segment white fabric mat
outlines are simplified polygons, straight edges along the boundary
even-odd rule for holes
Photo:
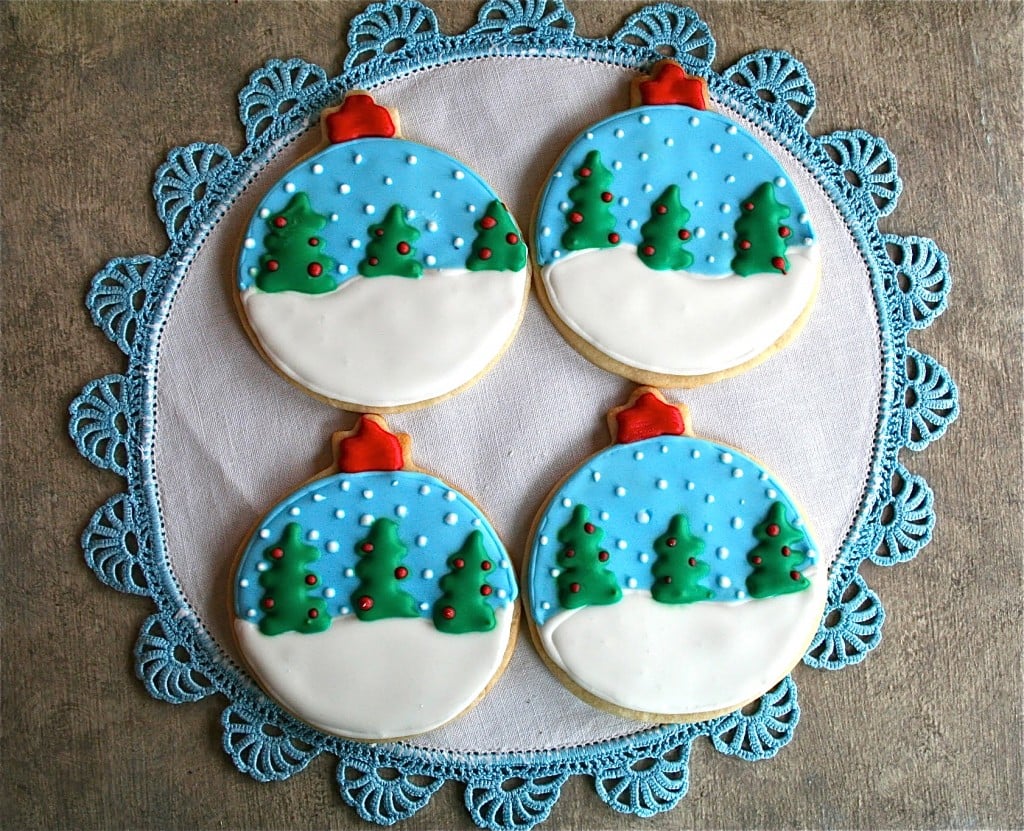
[[[315,129],[288,147],[253,181],[206,241],[182,283],[163,336],[159,369],[157,471],[169,556],[186,598],[227,656],[239,659],[231,639],[226,598],[235,550],[254,521],[286,494],[330,463],[329,434],[351,425],[355,418],[305,396],[263,363],[241,329],[229,292],[236,248],[252,211],[267,187],[320,141]],[[880,390],[880,338],[866,267],[830,199],[791,156],[761,136],[801,191],[823,248],[824,278],[815,309],[801,337],[785,351],[740,377],[697,390],[669,394],[689,404],[696,433],[742,447],[780,476],[810,516],[825,556],[834,557],[851,524],[867,476]],[[607,442],[605,410],[624,401],[633,385],[592,366],[562,340],[533,298],[515,344],[491,373],[470,390],[438,406],[389,418],[393,428],[412,434],[415,461],[466,491],[485,508],[516,562],[521,560],[531,522],[550,486]],[[627,106],[629,70],[569,59],[503,58],[454,64],[387,83],[374,91],[380,102],[399,109],[405,137],[441,148],[475,168],[506,201],[525,230],[550,167],[569,140],[593,122]],[[645,726],[602,713],[576,699],[551,676],[533,650],[524,623],[516,651],[503,678],[470,714],[414,742],[419,746],[468,752],[542,749],[592,742],[633,732]]]

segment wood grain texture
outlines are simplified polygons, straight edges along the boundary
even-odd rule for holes
[[[2,826],[8,828],[362,828],[335,792],[331,761],[322,757],[284,784],[262,785],[237,772],[220,749],[219,698],[177,708],[151,700],[132,676],[130,650],[150,603],[103,588],[83,564],[77,539],[89,514],[121,485],[79,458],[66,434],[66,405],[87,380],[124,368],[123,356],[92,325],[82,303],[90,277],[110,256],[162,251],[163,236],[148,194],[153,172],[170,147],[201,139],[241,148],[236,98],[250,71],[271,57],[302,56],[336,73],[344,56],[340,37],[361,3],[231,4],[10,3],[2,6],[2,153],[3,518]],[[934,540],[919,559],[894,571],[865,567],[866,578],[884,599],[888,615],[883,644],[863,665],[837,673],[797,670],[803,715],[795,741],[771,762],[753,765],[724,758],[701,740],[691,756],[691,792],[675,811],[647,821],[615,813],[600,803],[586,780],[571,779],[547,827],[651,829],[683,827],[1018,828],[1024,825],[1021,800],[1021,155],[1021,3],[693,3],[717,37],[719,69],[759,47],[788,49],[806,63],[820,95],[812,131],[863,127],[885,138],[898,156],[906,190],[885,230],[933,237],[951,257],[954,281],[950,310],[911,343],[942,360],[962,387],[963,415],[948,436],[927,451],[903,457],[936,491],[939,520]],[[470,828],[457,787],[447,786],[402,829]],[[634,2],[570,3],[583,35],[604,35],[640,5]],[[463,30],[473,20],[477,2],[436,3],[443,31]]]

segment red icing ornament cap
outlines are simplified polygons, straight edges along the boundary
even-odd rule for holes
[[[689,420],[689,413],[686,405],[669,403],[657,389],[650,387],[639,387],[634,391],[625,405],[611,410],[608,416],[609,427],[614,442],[622,444],[631,443],[662,435],[686,435],[686,424]]]
[[[701,111],[709,108],[710,100],[707,83],[704,78],[690,75],[676,62],[671,60],[661,60],[653,67],[648,79],[635,82],[635,95],[643,105],[685,105]]]
[[[406,434],[395,434],[390,431],[385,420],[381,416],[367,414],[361,416],[354,429],[347,432],[339,432],[334,435],[335,453],[338,472],[349,473],[372,471],[393,471],[405,469],[410,441]]]
[[[348,93],[340,106],[332,110],[325,111],[323,117],[323,127],[327,140],[333,144],[341,143],[364,137],[381,137],[390,138],[398,135],[398,119],[396,114],[387,108],[377,104],[369,93],[361,91],[353,91]]]

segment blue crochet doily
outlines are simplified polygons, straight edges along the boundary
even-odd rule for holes
[[[958,414],[957,389],[941,364],[907,345],[909,331],[926,327],[944,310],[950,282],[947,258],[931,239],[881,234],[877,220],[893,212],[902,188],[895,159],[884,141],[860,129],[813,138],[805,128],[815,104],[815,89],[802,63],[786,53],[761,49],[719,73],[711,68],[716,46],[706,24],[691,9],[664,3],[642,9],[609,38],[585,39],[574,34],[574,18],[559,0],[488,0],[470,30],[454,37],[440,33],[434,11],[412,0],[372,4],[352,22],[343,72],[335,78],[301,59],[272,60],[254,73],[238,97],[248,145],[236,156],[220,144],[196,143],[172,150],[157,172],[152,194],[170,242],[164,254],[113,259],[93,280],[86,302],[95,322],[128,356],[128,370],[89,382],[71,406],[70,434],[86,459],[125,478],[127,488],[97,509],[81,539],[87,563],[104,583],[120,591],[151,597],[158,610],[145,621],[135,649],[136,672],[154,698],[181,704],[221,692],[229,702],[222,715],[224,748],[239,769],[262,781],[285,780],[323,752],[337,757],[337,783],[341,796],[364,819],[387,825],[414,815],[448,779],[464,783],[466,808],[480,828],[526,830],[547,817],[569,775],[590,775],[598,796],[616,810],[645,817],[670,809],[687,793],[689,747],[698,736],[707,736],[719,752],[751,761],[773,757],[791,739],[799,716],[796,686],[789,677],[764,696],[750,714],[739,712],[698,724],[662,726],[594,745],[532,753],[467,755],[417,749],[400,744],[361,744],[321,734],[286,714],[220,660],[207,634],[179,612],[186,604],[169,569],[154,470],[156,366],[161,333],[180,282],[206,236],[255,166],[259,166],[352,88],[367,88],[417,69],[482,56],[577,57],[640,69],[667,55],[707,80],[714,97],[759,125],[800,159],[834,201],[869,267],[881,334],[883,386],[870,477],[855,521],[831,572],[829,602],[823,622],[803,661],[813,668],[837,669],[860,662],[879,643],[884,614],[881,602],[858,571],[865,559],[885,567],[911,559],[929,542],[935,520],[931,488],[898,460],[901,449],[920,450],[942,435]]]

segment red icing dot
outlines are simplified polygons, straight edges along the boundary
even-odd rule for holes
[[[399,253],[404,255],[410,253],[411,247],[406,241],[402,241],[397,244],[396,248]]]
[[[581,589],[580,584],[575,582],[569,585],[570,592],[575,593],[579,593]]]
[[[588,534],[594,533],[595,527],[592,523],[587,522],[584,526],[584,531]]]
[[[791,552],[791,550],[788,546],[784,546],[781,548],[781,552],[782,556],[786,557],[790,556]]]
[[[489,560],[484,560],[481,564],[481,569],[484,571],[488,571],[492,568],[492,564]]]
[[[375,266],[379,264],[379,259],[376,257],[370,257],[369,259],[368,257],[368,262],[371,266]]]
[[[269,260],[266,264],[267,271],[276,272],[279,268],[279,263],[275,260]]]
[[[686,229],[681,229],[678,233],[679,238],[682,240],[687,240],[691,237],[691,233]]]
[[[374,603],[373,599],[369,596],[363,596],[358,599],[357,604],[360,610],[364,611],[368,611],[373,608]]]
[[[677,544],[677,539],[675,538],[671,538],[667,539],[666,544],[669,547],[675,547]]]
[[[319,238],[315,237],[308,238],[308,244],[313,247],[319,246],[320,242]]]
[[[780,532],[780,527],[776,524],[772,523],[766,528],[766,532],[768,536],[773,537],[777,536]]]
[[[646,256],[653,256],[655,252],[655,248],[651,245],[647,245],[642,248],[642,253]]]
[[[691,557],[688,560],[688,564],[690,567],[694,567],[697,565],[697,561],[695,558]]]
[[[801,574],[795,570],[790,572],[790,578],[795,581],[799,581],[801,578]]]
[[[606,192],[602,192],[601,197],[602,201],[607,202],[605,203],[611,202],[613,198],[613,194],[609,192],[605,191]]]
[[[511,245],[515,245],[519,243],[519,238],[517,234],[513,233],[508,233],[505,238],[507,243]]]
[[[279,228],[284,228],[287,224],[287,220],[284,216],[279,216],[274,219],[274,225]]]
[[[486,216],[481,219],[480,224],[483,229],[490,229],[496,226],[497,222],[496,219],[490,216]]]
[[[281,559],[284,554],[283,549],[278,547],[271,550],[270,555],[272,557],[275,559]]]
[[[575,555],[575,550],[572,548],[568,548],[570,549],[566,549],[564,553],[566,558],[573,558]]]
[[[620,241],[620,234],[613,232],[608,235],[608,240],[613,244],[618,244]]]
[[[384,235],[384,230],[381,228],[379,228],[374,231],[375,235],[379,237]]]
[[[599,561],[604,562],[608,561],[610,554],[606,551],[602,550],[598,555]]]
[[[461,558],[454,559],[453,566],[457,569],[462,569],[465,565],[465,561]]]
[[[372,543],[367,542],[362,545],[361,548],[362,551],[368,553],[373,551],[374,547]]]
[[[751,244],[749,240],[740,240],[738,244],[740,249],[747,250],[751,248]]]
[[[657,214],[663,215],[667,213],[667,205],[659,204],[654,207]]]
[[[752,558],[751,559],[752,564],[756,565],[760,565],[762,563],[762,559],[760,556],[756,556]]]
[[[490,259],[492,255],[491,249],[485,247],[480,250],[478,255],[480,259],[485,260]]]
[[[407,577],[409,572],[407,568],[403,566],[400,566],[395,569],[394,574],[397,579],[403,579]]]
[[[317,609],[313,608],[313,609],[308,610],[307,614],[309,619],[314,619],[318,618],[319,614]]]
[[[442,615],[445,619],[449,620],[453,619],[456,615],[455,609],[451,606],[447,606],[442,609]]]
[[[586,178],[590,176],[592,172],[590,168],[584,167],[577,172],[580,177]]]
[[[743,210],[748,211],[752,211],[754,210],[754,206],[752,202],[747,202],[742,205]]]
[[[785,260],[781,257],[774,257],[771,262],[772,266],[784,274],[786,273],[786,264]]]
[[[317,581],[317,576],[310,574],[305,577],[305,581],[307,585],[316,585]]]
[[[493,590],[491,586],[485,584],[485,585],[481,586],[480,591],[481,595],[485,596],[489,596]]]
[[[662,578],[663,583],[667,584],[671,584],[673,581],[671,576],[666,576]]]
[[[783,238],[788,238],[791,234],[791,229],[786,226],[781,226],[778,230],[779,236]]]
[[[569,214],[568,219],[571,223],[576,224],[580,224],[583,220],[583,216],[579,211],[575,211]]]
[[[262,602],[263,608],[270,609],[274,607],[274,599],[267,597]]]
[[[307,271],[310,276],[315,278],[320,276],[323,272],[322,266],[318,263],[314,262],[307,267]]]

